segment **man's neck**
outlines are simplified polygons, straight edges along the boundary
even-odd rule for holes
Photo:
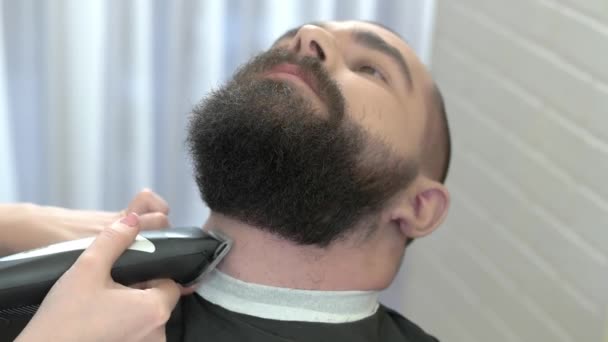
[[[339,241],[326,248],[307,246],[300,246],[262,230],[213,212],[202,229],[209,230],[219,230],[234,240],[233,248],[218,267],[220,271],[245,282],[271,286],[298,289],[331,291],[352,290],[377,290],[386,287],[392,278],[385,268],[378,264],[370,250],[373,246],[362,245],[354,241]]]

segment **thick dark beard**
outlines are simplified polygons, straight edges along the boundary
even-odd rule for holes
[[[373,226],[373,217],[388,200],[408,185],[417,174],[416,164],[396,156],[385,144],[373,138],[345,115],[344,100],[338,87],[331,79],[318,60],[313,58],[300,59],[282,50],[271,50],[258,56],[239,70],[228,84],[213,92],[194,108],[189,127],[188,145],[194,166],[195,177],[203,199],[211,210],[260,228],[298,244],[325,247],[334,241],[349,234],[364,221]],[[317,112],[311,103],[284,82],[260,78],[261,73],[282,62],[290,62],[298,65],[317,81],[321,100],[328,109],[327,116]]]

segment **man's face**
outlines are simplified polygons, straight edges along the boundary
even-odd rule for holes
[[[375,25],[356,22],[304,26],[283,36],[270,49],[243,66],[228,84],[211,94],[194,110],[188,139],[195,167],[196,178],[204,200],[212,210],[277,234],[296,243],[325,246],[361,226],[374,227],[375,216],[395,194],[405,189],[418,174],[417,161],[424,124],[423,68],[405,44],[390,32]]]
[[[421,145],[427,121],[427,100],[432,81],[425,68],[408,45],[400,38],[391,32],[374,24],[355,21],[347,22],[328,22],[303,26],[288,32],[274,43],[273,48],[282,48],[297,52],[299,55],[318,56],[322,53],[323,65],[331,77],[338,85],[344,98],[348,116],[371,134],[384,141],[399,155],[417,160],[421,151]],[[303,94],[319,105],[305,88],[296,82],[292,82]],[[284,75],[276,74],[276,79],[283,79],[287,82],[293,81]]]

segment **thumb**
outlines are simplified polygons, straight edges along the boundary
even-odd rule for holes
[[[115,262],[134,241],[139,231],[139,219],[136,213],[130,213],[119,221],[117,221],[110,226],[105,228],[95,239],[89,247],[84,251],[79,259],[90,260],[95,260],[95,265],[101,268],[96,270],[102,274],[109,274],[112,267]]]

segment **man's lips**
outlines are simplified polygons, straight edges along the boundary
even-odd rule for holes
[[[298,66],[294,64],[283,63],[276,66],[270,69],[264,76],[278,75],[283,74],[290,75],[297,78],[304,83],[318,96],[320,95],[318,90],[318,86],[314,80],[309,74],[305,72]]]

